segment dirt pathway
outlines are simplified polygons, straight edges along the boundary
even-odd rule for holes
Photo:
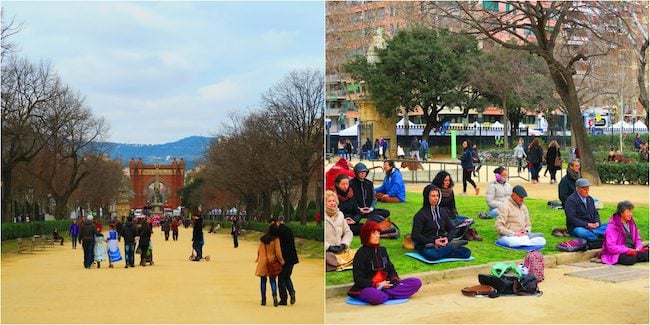
[[[448,324],[457,323],[466,324],[489,323],[495,324],[512,323],[540,324],[544,323],[565,324],[588,323],[632,323],[649,324],[649,291],[648,278],[613,283],[566,276],[565,273],[583,269],[572,265],[562,265],[544,270],[546,280],[539,285],[544,294],[540,297],[500,297],[495,299],[465,297],[459,292],[463,287],[478,284],[476,275],[447,280],[443,280],[427,284],[405,304],[380,306],[355,306],[346,304],[343,296],[326,299],[327,323],[399,323],[406,324],[429,323]],[[644,263],[633,267],[648,270],[648,264]]]
[[[211,255],[211,261],[191,262],[187,260],[191,250],[191,228],[181,230],[178,242],[166,241],[158,227],[152,236],[155,265],[125,269],[123,261],[117,263],[114,269],[108,269],[108,263],[103,263],[100,269],[83,269],[83,252],[80,245],[73,251],[67,237],[64,246],[57,246],[30,254],[6,256],[1,260],[2,298],[0,323],[105,323],[109,324],[132,323],[175,323],[179,324],[216,323],[322,323],[324,319],[324,272],[322,260],[301,258],[300,263],[294,267],[293,279],[297,294],[297,303],[292,306],[273,307],[270,290],[267,283],[267,300],[271,301],[270,305],[260,306],[260,279],[254,275],[257,242],[240,240],[240,248],[233,249],[231,237],[224,234],[206,234],[204,255]],[[119,246],[123,254],[123,242]]]

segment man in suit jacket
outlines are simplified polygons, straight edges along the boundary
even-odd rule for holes
[[[279,305],[287,305],[288,294],[290,297],[290,302],[293,306],[296,300],[295,295],[295,291],[291,277],[294,265],[299,263],[297,252],[295,246],[294,236],[292,230],[284,224],[284,216],[279,216],[277,220],[274,221],[278,227],[279,231],[279,237],[282,254],[285,261],[282,271],[279,275],[278,278],[279,293],[280,299]]]

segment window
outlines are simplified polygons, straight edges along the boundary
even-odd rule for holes
[[[499,10],[498,6],[498,2],[494,1],[483,1],[483,9],[488,10],[486,11],[498,12]]]
[[[376,19],[381,20],[385,18],[385,8],[378,8],[375,12],[375,17]]]

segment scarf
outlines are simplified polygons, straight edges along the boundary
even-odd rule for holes
[[[338,207],[332,208],[330,208],[326,206],[326,212],[327,216],[332,218],[336,216],[339,210]]]
[[[568,168],[567,171],[567,175],[575,181],[576,180],[580,178],[580,173],[578,172],[573,171],[571,168]]]
[[[453,188],[449,187],[450,188],[445,188],[439,187],[441,194],[440,200],[444,199],[443,198],[443,197],[446,198],[451,197],[453,193]]]
[[[347,191],[344,192],[337,187],[334,188],[336,188],[336,192],[339,202],[345,202],[352,198],[354,194],[354,193],[351,187],[349,187]]]

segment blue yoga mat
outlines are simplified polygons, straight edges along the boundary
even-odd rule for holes
[[[432,261],[428,260],[421,255],[417,252],[409,252],[405,254],[408,256],[416,259],[429,264],[435,264],[447,262],[462,261],[469,261],[474,260],[474,259],[473,255],[468,258],[445,258],[434,261]]]
[[[529,251],[540,250],[545,247],[542,245],[523,246],[511,247],[503,245],[495,241],[495,244],[500,247],[506,248],[507,249],[520,250]]]
[[[364,301],[348,296],[347,297],[345,301],[347,304],[354,305],[370,305],[370,304]],[[409,299],[407,298],[403,298],[405,299],[390,299],[383,303],[383,305],[390,305],[406,303]]]

